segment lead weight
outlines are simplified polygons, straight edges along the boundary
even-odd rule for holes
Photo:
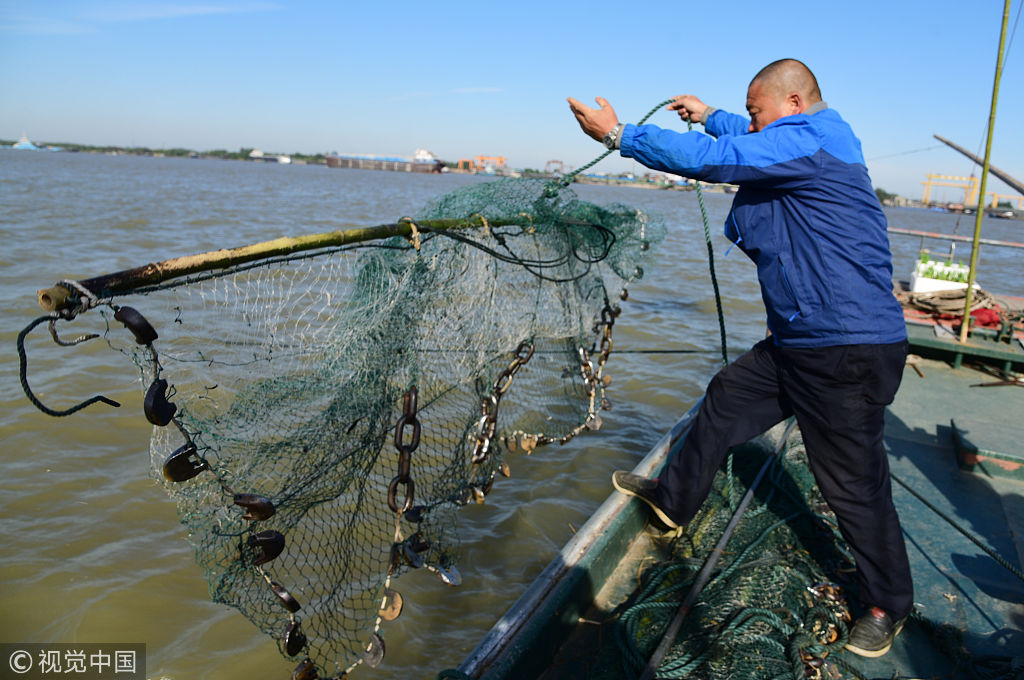
[[[460,586],[462,582],[461,572],[453,565],[446,568],[442,567],[436,567],[436,573],[441,581],[450,586],[455,587]]]
[[[306,644],[307,640],[305,635],[301,630],[299,621],[292,621],[287,628],[284,639],[286,653],[290,656],[296,656]]]
[[[158,338],[158,334],[145,318],[138,311],[131,307],[125,306],[121,306],[115,311],[114,318],[122,323],[127,328],[131,331],[139,345],[149,345]]]
[[[253,557],[253,565],[258,566],[273,560],[280,555],[285,546],[285,538],[281,533],[274,530],[266,530],[250,535],[247,540],[248,546],[256,551]]]
[[[387,588],[385,590],[381,605],[378,612],[381,618],[387,621],[392,621],[398,618],[402,611],[404,603],[401,594],[397,591]]]
[[[276,510],[274,504],[267,498],[256,494],[246,493],[234,494],[233,502],[247,510],[242,516],[243,519],[254,521],[263,521],[274,515]]]
[[[417,569],[422,567],[424,563],[424,559],[422,555],[414,549],[414,547],[408,543],[403,544],[403,555],[406,563],[410,566]]]
[[[181,482],[189,480],[208,468],[207,464],[201,460],[192,460],[191,456],[197,454],[197,448],[191,443],[181,447],[168,456],[162,467],[162,473],[166,480],[172,482]]]
[[[372,668],[377,667],[383,659],[385,654],[385,646],[383,638],[379,634],[375,633],[370,636],[370,641],[365,649],[361,652],[360,656],[365,664]]]
[[[318,680],[319,678],[316,668],[311,660],[307,658],[302,661],[295,669],[290,680]]]
[[[285,608],[292,613],[296,612],[302,607],[289,592],[282,586],[276,582],[271,582],[270,586],[275,595],[279,598]]]
[[[176,412],[177,408],[175,404],[167,400],[166,395],[168,384],[165,379],[156,379],[149,387],[144,399],[144,414],[148,421],[157,426],[163,427],[171,422]]]

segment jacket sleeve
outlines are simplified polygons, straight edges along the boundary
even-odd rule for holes
[[[821,143],[817,135],[806,122],[803,114],[780,119],[757,133],[740,135],[724,134],[716,139],[697,131],[681,133],[651,125],[625,127],[621,142],[621,155],[633,158],[649,168],[710,182],[714,182],[795,188],[814,178],[820,170]],[[721,115],[716,110],[710,119],[712,130],[721,130],[717,126]],[[723,128],[735,125],[734,119],[743,118],[729,114],[733,119],[723,119]]]
[[[705,123],[705,132],[710,135],[716,138],[726,135],[741,136],[749,133],[750,120],[748,118],[719,109],[715,109],[708,118]]]

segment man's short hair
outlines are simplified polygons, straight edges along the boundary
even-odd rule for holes
[[[821,101],[820,89],[813,73],[803,62],[790,58],[784,58],[773,62],[762,68],[752,80],[751,84],[760,81],[768,85],[782,94],[796,91],[805,96],[812,102]]]

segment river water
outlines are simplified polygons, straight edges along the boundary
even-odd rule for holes
[[[431,198],[486,178],[463,175],[425,175],[234,162],[0,150],[0,292],[5,300],[0,336],[0,438],[0,514],[6,542],[0,556],[0,642],[145,642],[149,677],[182,680],[288,677],[295,663],[279,657],[275,645],[232,609],[211,603],[172,503],[149,474],[149,427],[142,415],[137,370],[101,341],[67,349],[34,344],[29,356],[31,385],[44,400],[64,407],[92,394],[106,394],[124,404],[119,410],[98,406],[58,420],[37,411],[25,398],[18,380],[17,333],[40,314],[34,292],[63,278],[84,278],[181,255],[289,236],[385,223],[420,212]],[[694,193],[577,185],[579,197],[599,204],[626,203],[663,218],[670,230],[644,280],[634,283],[615,328],[615,350],[606,370],[613,378],[602,430],[512,461],[513,477],[496,485],[483,506],[466,506],[460,513],[463,586],[449,589],[426,571],[406,573],[395,584],[407,601],[403,616],[382,628],[388,654],[379,669],[359,668],[357,678],[433,678],[439,670],[455,667],[609,493],[612,470],[632,467],[699,395],[719,363],[718,329],[700,214]],[[706,194],[732,357],[764,335],[763,312],[752,265],[719,234],[732,197]],[[1024,296],[1019,251],[987,246],[981,252],[979,283],[992,292]],[[973,218],[903,208],[889,211],[890,226],[962,234],[973,231]],[[892,237],[897,277],[907,278],[922,244],[918,237]],[[1021,222],[984,219],[983,237],[1021,241]],[[959,246],[957,256],[967,259],[970,246]],[[946,245],[931,241],[932,250],[945,252]]]

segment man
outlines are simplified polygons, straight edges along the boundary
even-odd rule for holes
[[[706,181],[732,183],[740,187],[725,225],[725,234],[755,262],[771,335],[713,377],[683,446],[656,481],[619,471],[612,477],[616,489],[646,501],[661,521],[674,528],[691,520],[709,492],[712,479],[727,451],[793,414],[801,428],[812,471],[855,558],[860,596],[866,612],[852,627],[848,649],[867,657],[886,654],[912,608],[912,583],[905,545],[892,499],[888,463],[883,442],[884,408],[892,401],[901,380],[908,345],[902,311],[892,292],[892,271],[885,218],[869,180],[859,142],[846,122],[822,101],[815,75],[800,61],[785,58],[762,69],[749,84],[746,107],[751,119],[709,107],[693,95],[678,96],[667,106],[684,120],[703,123],[708,134],[620,124],[612,107],[601,97],[595,110],[569,98],[570,107],[585,133],[650,168]]]

